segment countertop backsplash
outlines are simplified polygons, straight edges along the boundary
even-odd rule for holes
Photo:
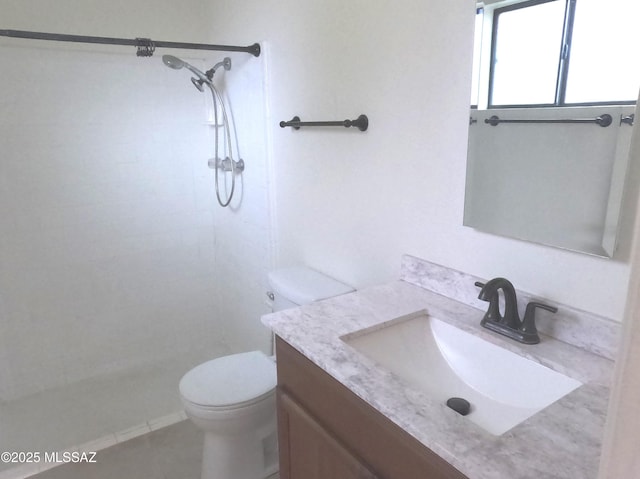
[[[543,334],[609,359],[615,359],[620,333],[620,324],[610,319],[527,293],[516,288],[518,301],[518,308],[521,315],[525,312],[527,302],[534,301],[542,302],[558,308],[558,312],[554,314],[544,311],[537,311],[536,325],[539,332]],[[408,255],[403,255],[401,265],[400,279],[404,281],[479,309],[487,310],[487,303],[478,299],[480,289],[474,285],[476,281],[485,282],[492,278],[480,278]]]

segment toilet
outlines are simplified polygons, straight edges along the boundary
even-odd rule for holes
[[[217,358],[198,365],[183,376],[179,385],[180,396],[187,415],[204,433],[202,479],[264,479],[278,472],[278,462],[275,389],[277,380],[274,360],[260,351],[251,351]],[[273,271],[268,274],[269,284],[273,294],[273,312],[279,311],[350,292],[353,288],[307,267],[293,267]]]

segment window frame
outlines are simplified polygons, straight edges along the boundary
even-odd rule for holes
[[[531,7],[542,4],[560,0],[527,0],[489,9],[483,6],[484,16],[488,12],[491,16],[491,43],[489,61],[488,84],[487,91],[480,94],[486,95],[487,109],[531,108],[551,108],[614,105],[636,105],[636,100],[622,101],[611,101],[568,103],[565,100],[570,63],[573,31],[577,0],[565,0],[565,10],[564,21],[557,72],[555,97],[553,103],[532,104],[494,104],[493,100],[495,65],[495,57],[497,45],[499,21],[500,14],[507,12]]]
[[[476,72],[474,63],[473,68],[472,75],[476,75],[476,80],[478,83],[478,93],[476,99],[475,97],[476,102],[471,104],[471,109],[477,110],[479,105],[479,100],[482,93],[481,91],[480,78],[480,70],[481,72],[480,63],[482,60],[482,55],[480,52],[478,63],[479,71]],[[481,14],[483,19],[484,19],[485,6],[476,6],[476,17]],[[474,43],[477,39],[475,33],[474,35]],[[475,53],[475,44],[474,46],[474,55]],[[471,61],[475,61],[475,58]]]

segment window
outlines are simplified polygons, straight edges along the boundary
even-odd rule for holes
[[[478,10],[476,25],[476,45],[474,53],[474,90],[471,102],[492,108],[522,106],[565,106],[607,104],[635,104],[640,86],[640,63],[637,59],[635,33],[637,20],[640,16],[640,0],[535,0],[516,3],[509,0],[497,3],[487,1],[487,6]],[[489,63],[476,59],[476,55],[489,59]]]
[[[522,4],[497,10],[494,12],[491,88],[490,105],[535,104],[553,104],[555,100],[558,65],[562,41],[564,6],[561,1],[556,0],[522,7]]]
[[[566,103],[633,102],[637,100],[640,81],[640,62],[637,51],[637,26],[640,15],[640,2],[636,0],[609,0],[603,4],[602,0],[579,0],[576,7],[572,34],[571,53],[568,71],[566,94]]]

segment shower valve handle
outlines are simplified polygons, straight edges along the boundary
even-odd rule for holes
[[[217,168],[223,171],[228,172],[234,171],[237,173],[244,171],[245,164],[243,160],[236,161],[229,157],[223,159],[217,158],[212,158],[208,159],[207,163],[209,168],[213,169]]]

